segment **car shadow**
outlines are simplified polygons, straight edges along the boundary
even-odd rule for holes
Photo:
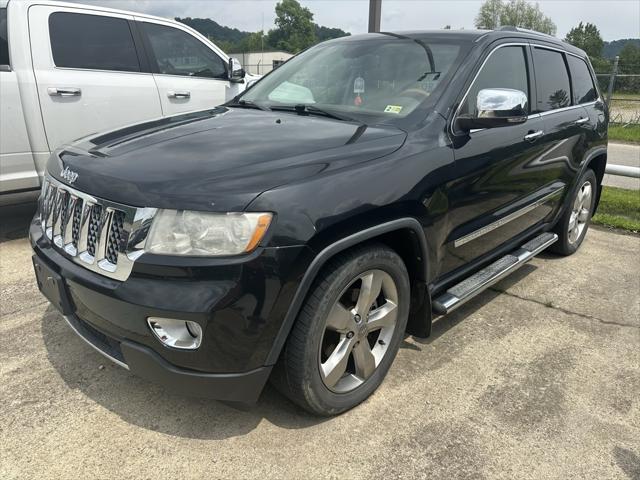
[[[92,349],[74,334],[57,311],[51,305],[44,313],[41,323],[42,334],[49,361],[69,388],[80,391],[89,398],[115,414],[126,422],[153,431],[179,437],[199,439],[223,439],[246,435],[265,420],[280,427],[288,429],[300,429],[313,426],[331,419],[313,416],[295,405],[276,391],[271,385],[267,385],[257,403],[250,405],[187,397],[167,392],[161,387],[136,376],[114,364]]]
[[[31,202],[27,203],[0,207],[0,243],[8,241],[26,238],[28,234],[29,225],[37,209],[37,203]]]

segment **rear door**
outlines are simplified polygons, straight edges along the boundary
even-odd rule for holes
[[[70,7],[36,5],[29,8],[29,22],[34,70],[45,129],[50,149],[54,149],[62,144],[87,135],[162,116],[157,87],[145,64],[146,60],[140,53],[141,44],[134,41],[133,17],[109,12]]]
[[[536,111],[543,118],[545,135],[541,140],[550,146],[548,153],[542,160],[553,171],[566,187],[563,197],[570,194],[570,188],[587,150],[589,133],[594,131],[588,112],[582,104],[582,97],[594,99],[595,89],[581,93],[584,88],[577,77],[572,80],[569,68],[569,62],[573,62],[573,56],[562,51],[540,45],[532,45],[536,81],[537,101]]]
[[[478,91],[487,88],[507,88],[523,91],[529,98],[529,116],[525,123],[503,127],[478,130],[456,135],[454,145],[457,178],[450,187],[450,232],[442,272],[448,273],[470,262],[492,254],[500,246],[539,225],[551,214],[559,203],[563,185],[558,180],[558,163],[545,161],[549,146],[544,139],[544,122],[540,115],[530,110],[536,99],[530,49],[527,42],[517,44],[509,43],[493,47],[472,82],[458,110],[458,114],[475,114]]]
[[[223,103],[237,94],[238,86],[229,82],[227,75],[227,60],[205,43],[178,25],[143,19],[138,19],[138,25],[144,37],[149,60],[160,95],[164,115],[171,115],[185,112],[211,108]]]

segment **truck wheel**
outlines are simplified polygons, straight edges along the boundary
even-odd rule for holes
[[[410,289],[408,274],[402,259],[392,250],[382,245],[375,244],[356,248],[331,260],[319,275],[310,291],[287,341],[271,380],[278,390],[297,404],[315,414],[326,416],[338,414],[354,407],[371,395],[382,382],[403,340],[409,311]]]
[[[595,205],[597,188],[598,188],[597,181],[595,174],[592,169],[587,169],[579,179],[577,188],[574,195],[564,213],[553,230],[558,234],[558,241],[550,247],[550,250],[561,255],[571,255],[578,249],[583,241],[588,229]]]

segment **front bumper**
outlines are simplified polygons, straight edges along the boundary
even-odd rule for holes
[[[30,234],[35,264],[45,264],[55,277],[59,277],[61,300],[54,303],[74,331],[96,350],[133,373],[181,394],[224,400],[252,402],[256,400],[265,384],[272,368],[267,358],[279,332],[284,316],[310,257],[308,247],[264,248],[242,259],[194,262],[187,258],[183,266],[179,259],[168,257],[164,265],[158,257],[142,255],[126,282],[116,281],[87,270],[73,262],[50,243],[36,219],[31,225]],[[158,341],[147,325],[147,317],[176,318],[198,322],[203,330],[202,345],[196,350],[181,350],[168,347]]]

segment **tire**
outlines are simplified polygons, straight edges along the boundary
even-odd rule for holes
[[[372,244],[353,248],[329,261],[312,286],[284,347],[271,379],[277,389],[295,403],[313,414],[324,416],[336,415],[354,407],[370,396],[382,382],[396,355],[404,335],[409,312],[410,282],[404,262],[394,251],[381,244]],[[372,307],[367,311],[367,302],[375,297]],[[380,294],[374,296],[379,284]]]
[[[558,241],[551,246],[549,250],[555,253],[566,256],[575,253],[582,243],[585,237],[594,211],[598,186],[597,180],[595,174],[592,169],[587,169],[578,180],[577,185],[572,197],[565,207],[565,211],[554,228],[554,232],[558,234]],[[585,190],[589,190],[588,199],[585,199]]]

